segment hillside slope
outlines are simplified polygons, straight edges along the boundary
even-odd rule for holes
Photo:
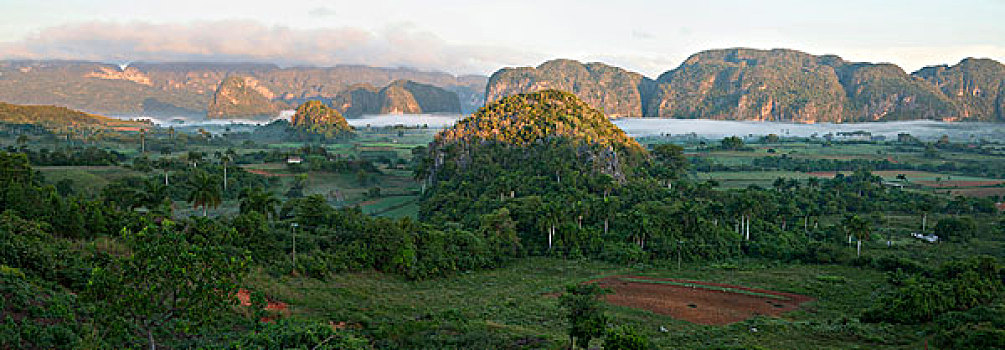
[[[602,111],[611,117],[640,117],[644,115],[646,99],[644,98],[654,87],[653,81],[637,73],[600,63],[591,63],[585,64],[571,60],[560,59],[546,62],[536,67],[506,68],[498,71],[489,78],[485,94],[487,102],[492,102],[510,95],[554,89],[572,92],[591,106]]]

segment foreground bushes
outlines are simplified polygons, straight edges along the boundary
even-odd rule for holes
[[[988,303],[1000,297],[1004,290],[1002,281],[1005,273],[994,257],[983,256],[945,264],[931,277],[916,275],[894,282],[902,285],[896,291],[878,301],[862,315],[863,320],[869,322],[889,322],[907,324],[918,324],[930,321],[941,315],[951,311],[966,310]]]

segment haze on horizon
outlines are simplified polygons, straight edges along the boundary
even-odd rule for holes
[[[815,2],[776,0],[753,3],[745,1],[597,1],[561,1],[547,2],[524,0],[481,2],[450,0],[415,2],[381,0],[359,1],[206,1],[186,0],[137,2],[126,0],[0,0],[0,59],[75,59],[111,62],[148,61],[231,61],[276,63],[282,66],[356,64],[438,70],[459,74],[489,74],[501,67],[536,65],[547,59],[562,58],[606,62],[654,77],[677,66],[690,55],[703,50],[728,47],[789,48],[816,54],[836,54],[850,61],[891,62],[910,72],[929,65],[954,64],[967,56],[1005,61],[1005,1],[988,0],[934,1],[869,1]]]

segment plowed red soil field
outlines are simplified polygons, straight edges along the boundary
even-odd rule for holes
[[[814,300],[813,298],[801,295],[724,284],[686,280],[628,276],[614,276],[592,281],[602,287],[610,289],[614,292],[605,296],[606,302],[616,305],[647,310],[697,324],[710,325],[723,325],[742,321],[758,315],[776,316],[798,309],[801,304]]]

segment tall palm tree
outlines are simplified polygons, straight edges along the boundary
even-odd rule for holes
[[[281,202],[272,192],[268,191],[261,187],[256,187],[252,188],[247,188],[241,193],[239,198],[240,202],[240,213],[258,212],[265,216],[274,218],[277,216],[276,212],[276,208]]]
[[[857,256],[861,256],[861,242],[870,238],[871,228],[868,222],[864,219],[856,215],[845,218],[844,226],[850,236],[854,236],[857,240]]]
[[[215,155],[220,161],[222,165],[223,169],[223,190],[226,191],[228,186],[228,176],[227,178],[228,163],[232,161],[235,153],[231,148],[225,152],[216,152]]]
[[[198,167],[198,163],[202,161],[204,157],[204,153],[197,151],[189,151],[186,156],[187,160],[191,163],[193,167]]]
[[[172,160],[165,158],[161,158],[156,161],[155,166],[163,171],[164,179],[164,186],[170,186],[169,179],[169,172],[172,165]]]
[[[209,174],[203,171],[196,171],[190,179],[190,185],[194,188],[189,196],[188,201],[193,204],[193,208],[203,207],[203,216],[208,216],[208,207],[217,208],[221,203],[221,192],[217,177]]]

